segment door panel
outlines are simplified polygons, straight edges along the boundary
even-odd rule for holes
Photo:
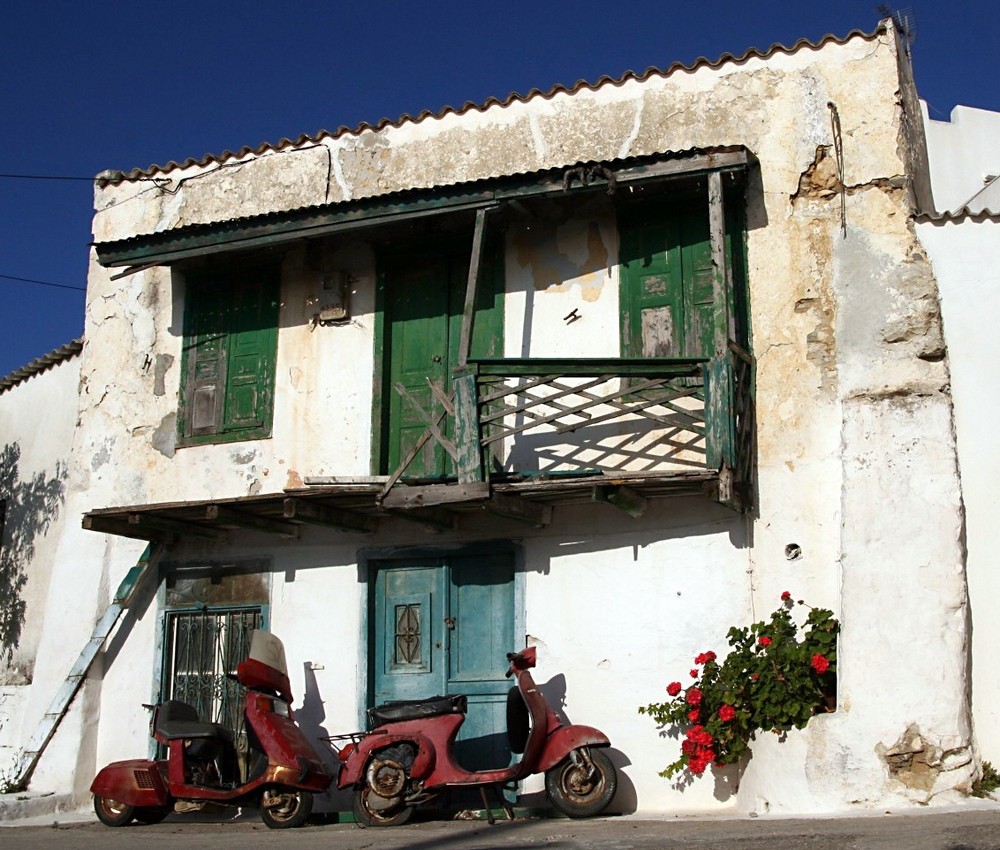
[[[506,653],[516,649],[514,637],[514,563],[510,552],[487,555],[452,555],[420,561],[385,561],[377,564],[375,582],[374,703],[403,699],[416,699],[443,694],[466,694],[470,707],[459,735],[456,756],[464,767],[474,770],[509,764],[510,753],[506,740]]]
[[[445,574],[439,563],[431,561],[400,564],[391,569],[379,570],[376,579],[375,683],[374,702],[378,704],[391,700],[417,699],[445,693],[447,677],[442,644],[446,601]]]
[[[469,270],[469,245],[460,243],[429,248],[416,244],[412,250],[383,259],[385,349],[383,412],[384,452],[381,465],[383,474],[393,473],[426,429],[426,421],[414,405],[394,388],[399,383],[422,410],[435,420],[443,407],[428,387],[428,379],[449,395],[453,368],[458,363],[463,311]],[[470,354],[474,357],[497,357],[502,355],[502,299],[497,251],[488,251],[477,290]],[[432,437],[405,471],[404,477],[415,478],[454,476],[453,463],[444,450]],[[440,422],[441,432],[450,437],[453,422],[447,417]]]

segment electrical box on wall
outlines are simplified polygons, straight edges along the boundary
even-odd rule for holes
[[[319,296],[319,304],[320,308],[317,320],[320,325],[328,325],[348,321],[350,317],[350,291],[348,274],[342,271],[331,271],[323,274]]]

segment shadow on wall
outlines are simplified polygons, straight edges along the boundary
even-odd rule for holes
[[[67,469],[57,462],[54,476],[48,479],[43,471],[26,480],[22,480],[19,471],[21,451],[17,442],[4,445],[0,452],[0,498],[5,504],[5,513],[0,536],[0,664],[9,664],[14,651],[18,645],[25,620],[26,606],[23,593],[27,580],[27,570],[34,556],[36,539],[45,533],[56,518],[64,499]]]

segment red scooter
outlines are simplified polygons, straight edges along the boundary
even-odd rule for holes
[[[533,647],[506,655],[509,663],[508,677],[514,676],[517,684],[508,701],[508,735],[513,753],[523,753],[521,760],[506,768],[470,772],[458,764],[453,747],[467,710],[466,696],[449,696],[392,703],[369,710],[372,731],[335,736],[331,740],[342,764],[337,786],[341,789],[354,788],[354,815],[360,826],[390,826],[408,822],[417,805],[430,801],[446,788],[477,785],[490,823],[494,821],[484,790],[492,786],[508,818],[514,815],[499,789],[532,774],[545,773],[545,788],[554,807],[570,817],[585,817],[598,814],[609,805],[617,788],[617,775],[610,760],[600,748],[611,744],[601,731],[587,726],[563,724],[539,692],[528,670],[536,665],[536,651]]]
[[[152,707],[151,735],[168,749],[165,760],[134,760],[115,762],[102,769],[91,784],[96,815],[107,826],[123,826],[134,820],[147,824],[159,822],[172,811],[176,800],[236,805],[258,803],[263,822],[270,828],[289,828],[304,824],[312,809],[312,792],[324,792],[333,781],[329,771],[296,724],[290,706],[292,699],[283,646],[277,637],[259,629],[253,633],[249,657],[238,666],[234,679],[248,689],[244,699],[244,712],[249,749],[244,767],[240,765],[232,731],[217,723],[201,722],[195,707],[173,699]]]

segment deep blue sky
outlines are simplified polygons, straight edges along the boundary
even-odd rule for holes
[[[873,29],[880,17],[877,1],[843,0],[825,3],[784,0],[703,3],[637,0],[480,3],[308,0],[215,4],[185,0],[133,2],[62,0],[12,0],[0,12],[0,174],[89,178],[105,168],[128,170],[329,129],[488,98],[658,67],[783,43]],[[7,279],[17,277],[82,289],[86,283],[93,189],[87,180],[0,179],[0,377],[82,334],[84,292]],[[934,118],[945,119],[957,103],[1000,111],[1000,3],[995,0],[911,0],[918,28],[913,57],[918,88]]]

